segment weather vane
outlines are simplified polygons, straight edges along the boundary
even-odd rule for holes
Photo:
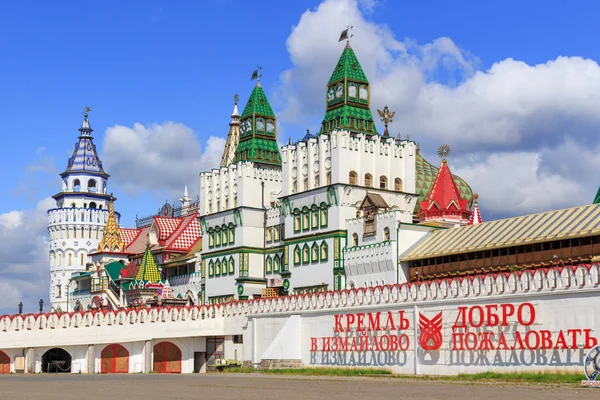
[[[451,151],[451,149],[449,145],[447,144],[443,144],[439,146],[437,153],[440,158],[442,158],[443,161],[450,155]]]
[[[344,40],[347,40],[349,43],[349,39],[354,36],[350,34],[350,30],[354,28],[353,27],[352,25],[347,25],[346,29],[342,31],[339,39],[338,42],[340,42]]]
[[[381,120],[384,124],[385,127],[384,134],[385,137],[389,137],[388,126],[389,123],[393,122],[393,118],[395,114],[395,112],[390,112],[390,111],[387,105],[386,105],[383,110],[383,111],[378,109],[377,111],[379,115]]]
[[[88,113],[91,111],[91,107],[86,105],[85,109],[82,112],[86,118],[88,117]]]
[[[239,96],[240,95],[236,94],[234,96],[234,102],[237,106],[239,100]]]
[[[259,65],[257,65],[257,69],[253,71],[251,79],[251,81],[255,79],[259,81],[262,76],[262,74],[260,74],[260,70],[263,68]]]

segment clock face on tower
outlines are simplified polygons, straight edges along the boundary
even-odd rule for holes
[[[334,98],[334,89],[335,88],[331,87],[328,89],[327,96],[328,100],[333,100]]]

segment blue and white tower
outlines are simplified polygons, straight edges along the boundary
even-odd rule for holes
[[[92,129],[88,120],[89,106],[84,112],[84,120],[79,130],[80,134],[72,156],[65,171],[60,174],[62,181],[62,191],[52,197],[56,200],[56,208],[48,210],[48,229],[50,237],[50,288],[49,293],[51,309],[67,311],[67,300],[71,275],[76,272],[85,272],[88,254],[97,251],[109,213],[109,203],[112,195],[106,193],[109,175],[104,171],[91,135]]]

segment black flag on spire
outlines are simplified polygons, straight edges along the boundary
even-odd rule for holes
[[[254,79],[260,80],[260,78],[262,75],[260,74],[260,70],[263,68],[259,65],[258,65],[256,70],[253,71],[252,75],[251,80],[256,80]]]
[[[341,32],[340,38],[339,38],[338,42],[340,42],[344,40],[348,40],[354,35],[350,35],[349,31],[354,27],[350,25],[347,25],[347,28]]]

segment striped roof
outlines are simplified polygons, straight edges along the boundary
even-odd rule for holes
[[[600,234],[600,204],[593,204],[583,206],[486,222],[478,224],[449,229],[432,231],[399,257],[401,261],[406,261],[499,248],[589,236]]]
[[[159,216],[155,216],[154,220],[158,228],[158,240],[163,241],[169,238],[181,225],[184,219],[182,218],[165,217]]]

